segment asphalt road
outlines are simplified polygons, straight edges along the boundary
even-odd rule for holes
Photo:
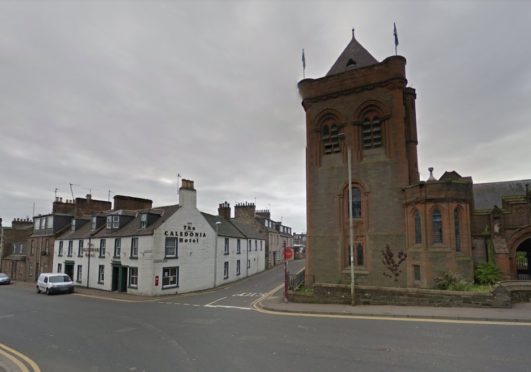
[[[262,314],[249,308],[252,302],[282,282],[282,267],[206,293],[170,297],[159,301],[136,303],[116,302],[73,295],[44,296],[36,294],[29,286],[0,286],[0,342],[20,351],[34,360],[44,372],[83,371],[368,371],[531,371],[531,327],[488,325],[473,325],[304,317]]]

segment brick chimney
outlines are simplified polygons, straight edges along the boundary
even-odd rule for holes
[[[246,202],[244,203],[240,203],[236,204],[235,209],[235,218],[240,219],[254,219],[255,215],[255,204]]]
[[[183,208],[188,208],[197,209],[197,198],[196,191],[194,188],[194,181],[182,179],[181,187],[179,189],[179,205]]]
[[[115,195],[113,199],[114,199],[114,210],[118,210],[123,209],[128,210],[151,209],[152,205],[152,201],[148,199],[139,198],[130,196],[119,195]],[[91,200],[92,204],[95,200]]]
[[[218,215],[223,218],[227,220],[230,220],[231,216],[231,208],[229,203],[225,201],[224,203],[219,204],[218,209]]]
[[[270,215],[271,215],[269,210],[265,209],[267,210],[258,210],[256,211],[256,215],[259,216],[269,219],[271,219]]]

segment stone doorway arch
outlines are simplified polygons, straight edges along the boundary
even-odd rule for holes
[[[520,243],[516,249],[515,261],[516,265],[516,279],[521,280],[531,280],[531,238],[529,238]]]

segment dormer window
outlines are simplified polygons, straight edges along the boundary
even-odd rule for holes
[[[92,217],[91,225],[91,229],[92,231],[96,230],[97,226],[97,217],[95,216]]]
[[[112,229],[112,216],[107,216],[106,223],[106,228],[108,229]]]
[[[140,227],[142,229],[146,228],[148,224],[148,216],[145,212],[144,214],[141,214]]]
[[[350,58],[347,63],[346,65],[347,67],[351,67],[351,68],[356,66],[356,62],[351,58]]]
[[[116,216],[112,216],[112,228],[114,229],[118,229],[119,227],[119,216],[115,215]]]
[[[72,219],[71,224],[71,230],[74,231],[76,230],[76,220],[74,219]]]

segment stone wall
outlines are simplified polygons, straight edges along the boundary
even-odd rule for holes
[[[510,308],[513,303],[531,301],[531,281],[512,281],[497,284],[491,292],[471,292],[434,290],[428,289],[380,287],[366,286],[355,286],[356,303],[360,305],[392,305],[415,306],[460,307],[477,307]],[[288,300],[295,302],[301,302],[331,304],[351,304],[350,285],[314,283],[313,294],[292,292],[288,293]]]

